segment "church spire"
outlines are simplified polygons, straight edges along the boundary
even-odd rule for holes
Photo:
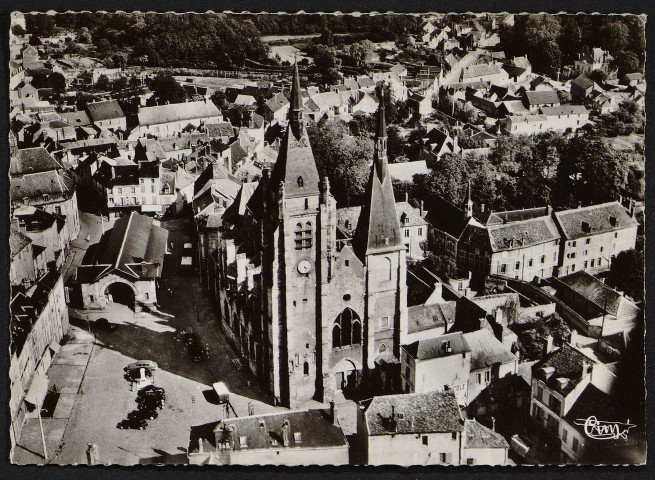
[[[303,126],[303,109],[300,88],[300,84],[297,60],[294,64],[294,70],[292,82],[291,97],[290,99],[289,122],[297,136],[300,136]]]
[[[378,253],[405,248],[400,235],[400,227],[395,207],[395,201],[391,177],[388,170],[388,162],[386,152],[386,145],[387,139],[384,112],[383,96],[378,111],[376,137],[376,144],[373,163],[365,195],[365,202],[362,207],[356,231],[353,240],[353,246],[357,255],[361,258],[373,253]]]

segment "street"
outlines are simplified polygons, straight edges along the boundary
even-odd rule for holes
[[[44,421],[50,463],[63,464],[86,463],[86,449],[89,442],[98,444],[101,462],[126,465],[156,463],[187,463],[185,454],[190,426],[218,420],[222,417],[223,408],[215,402],[211,388],[213,383],[223,381],[231,392],[230,401],[234,413],[240,416],[248,415],[248,404],[252,401],[257,415],[281,409],[271,406],[266,392],[237,360],[238,356],[220,332],[215,311],[200,284],[196,270],[197,255],[190,224],[181,219],[161,222],[169,231],[169,244],[173,246],[166,258],[160,287],[159,310],[136,314],[126,306],[116,303],[105,310],[92,312],[70,309],[70,320],[76,333],[73,337],[76,343],[84,343],[84,358],[75,355],[80,346],[64,345],[49,372],[51,384],[63,389],[59,402],[65,402],[67,411]],[[131,391],[129,382],[124,379],[123,367],[137,360],[153,360],[161,367],[155,374],[155,383],[166,390],[166,406],[145,430],[118,430],[116,424],[135,408],[136,392]],[[15,456],[16,463],[35,463],[44,461],[39,455],[42,451],[37,419],[30,419]],[[198,363],[193,362],[187,352],[181,331],[195,331],[209,351],[209,357]],[[94,215],[84,214],[86,225],[83,229],[99,239],[101,231]],[[98,318],[105,318],[118,326],[114,331],[101,330],[94,324]],[[76,244],[81,245],[76,256],[82,257],[87,243],[82,232]],[[182,256],[193,256],[194,266],[180,266]],[[173,291],[171,297],[164,292],[169,288]],[[183,247],[190,243],[194,246],[190,249]]]

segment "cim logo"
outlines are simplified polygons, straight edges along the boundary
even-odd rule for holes
[[[628,419],[626,423],[616,422],[611,422],[598,420],[595,416],[591,416],[586,419],[576,419],[574,424],[584,427],[585,434],[590,438],[600,440],[607,440],[620,439],[627,440],[629,430],[637,425],[629,423]]]

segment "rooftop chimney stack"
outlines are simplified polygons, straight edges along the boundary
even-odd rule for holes
[[[545,349],[545,354],[547,355],[552,352],[553,348],[553,339],[552,335],[549,334],[546,338]]]
[[[330,419],[333,425],[338,425],[338,419],[336,403],[332,399],[330,402]]]

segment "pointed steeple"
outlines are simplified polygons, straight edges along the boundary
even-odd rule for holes
[[[303,110],[300,92],[300,86],[298,70],[296,63],[293,76],[288,126],[281,143],[277,160],[273,168],[270,181],[272,188],[279,192],[280,183],[284,184],[284,194],[286,198],[316,195],[320,194],[319,187],[320,180],[316,164],[303,120]]]
[[[385,113],[384,100],[384,90],[382,90],[381,97],[377,114],[377,123],[374,154],[374,162],[377,166],[377,173],[381,183],[383,182],[385,176],[388,172],[388,167],[385,166],[387,159],[387,137]]]
[[[471,196],[471,182],[469,179],[467,186],[466,194],[465,199],[464,210],[466,218],[471,218],[473,215],[473,202]]]
[[[292,126],[297,137],[299,137],[303,127],[303,109],[300,88],[300,84],[297,60],[294,64],[294,72],[292,82],[289,116],[289,124]]]
[[[388,170],[388,161],[386,153],[386,130],[384,114],[384,104],[382,99],[378,112],[378,119],[376,135],[376,144],[373,162],[365,196],[365,202],[362,208],[353,240],[353,246],[357,255],[362,259],[367,255],[396,250],[404,248],[400,232],[400,227],[396,211],[391,177]]]

